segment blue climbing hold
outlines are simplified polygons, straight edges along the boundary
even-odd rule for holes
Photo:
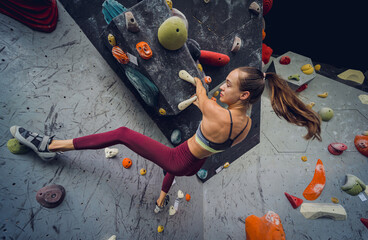
[[[197,175],[200,179],[204,180],[207,176],[208,175],[208,171],[204,169],[200,169],[197,173]]]
[[[123,6],[123,5],[114,0],[105,0],[102,5],[102,12],[105,20],[109,25],[113,18],[128,10]]]
[[[170,141],[171,139],[171,142],[175,145],[179,144],[181,141],[181,133],[179,129],[175,129],[172,133],[171,136]]]
[[[128,79],[136,89],[146,104],[151,107],[157,106],[159,91],[155,84],[153,83],[146,77],[141,73],[135,69],[126,65],[124,65],[125,73]]]

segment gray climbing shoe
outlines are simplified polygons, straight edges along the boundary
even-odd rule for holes
[[[156,206],[154,210],[154,211],[156,214],[164,210],[164,208],[168,205],[170,198],[169,200],[169,195],[166,195],[165,197],[163,206],[158,206],[156,201]]]
[[[22,144],[32,149],[41,159],[45,161],[49,161],[55,158],[57,154],[56,152],[51,152],[48,147],[52,140],[54,136],[50,137],[51,136],[42,136],[36,133],[31,132],[19,126],[11,126],[10,131],[14,138],[15,138]]]

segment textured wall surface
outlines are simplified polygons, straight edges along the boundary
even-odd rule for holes
[[[307,141],[302,138],[307,132],[304,128],[294,126],[281,119],[277,118],[271,107],[267,91],[262,95],[261,128],[260,144],[245,154],[226,169],[213,177],[203,185],[204,201],[203,205],[204,213],[204,239],[245,239],[245,227],[243,221],[250,215],[263,216],[270,210],[279,214],[287,239],[367,239],[368,231],[360,221],[361,217],[368,218],[367,201],[362,202],[358,196],[353,197],[340,190],[341,186],[345,184],[345,175],[349,173],[358,176],[367,184],[368,180],[366,173],[368,169],[367,158],[359,153],[353,143],[355,135],[360,134],[366,129],[368,122],[368,108],[358,100],[358,95],[366,93],[317,74],[316,78],[311,81],[307,91],[301,92],[299,96],[305,103],[316,102],[313,108],[316,112],[323,107],[331,107],[336,115],[328,122],[322,122],[322,142],[315,141]],[[326,219],[307,220],[300,213],[300,207],[294,210],[283,193],[286,192],[300,198],[305,202],[320,203],[331,203],[331,197],[337,197],[347,213],[347,221],[337,221]],[[313,177],[317,159],[322,159],[326,173],[326,184],[321,196],[314,201],[308,201],[301,195]],[[327,147],[331,142],[343,142],[349,147],[341,156],[334,156],[328,152]],[[321,99],[316,95],[328,90],[329,96],[325,99]],[[301,156],[307,156],[308,162],[301,161]]]
[[[188,35],[199,43],[202,50],[210,50],[228,55],[231,59],[229,63],[223,67],[203,66],[204,72],[212,78],[212,83],[208,85],[212,91],[221,84],[232,70],[240,66],[253,66],[261,69],[261,30],[262,14],[252,14],[248,8],[253,1],[248,0],[228,1],[221,1],[217,0],[206,3],[202,1],[173,1],[173,7],[185,14],[189,26]],[[99,0],[80,0],[70,1],[60,0],[66,9],[100,53],[132,92],[142,104],[143,108],[154,121],[166,137],[170,139],[172,132],[178,128],[181,132],[183,141],[193,136],[202,117],[200,112],[196,106],[192,105],[177,115],[163,116],[157,114],[157,109],[150,107],[143,102],[137,91],[127,79],[120,65],[112,56],[108,48],[104,46],[106,39],[104,29],[111,31],[113,23],[108,27],[103,17]],[[210,157],[203,167],[208,171],[208,177],[202,181],[208,180],[215,174],[215,170],[226,162],[233,162],[240,156],[259,143],[260,104],[254,104],[251,114],[253,126],[248,136],[248,144],[243,142],[232,149]],[[142,23],[149,22],[146,26],[142,26],[143,33],[133,34],[124,32],[125,41],[136,41],[141,37],[147,36],[149,42],[157,42],[154,32],[159,27],[158,22],[161,17],[157,16],[153,18],[147,8],[153,9],[158,14],[167,8],[157,8],[157,3],[166,4],[164,0],[145,1],[119,0],[118,2],[129,8],[137,9],[148,14],[137,13],[137,21]],[[235,36],[242,38],[242,46],[237,53],[231,52]],[[147,69],[153,75],[161,76],[157,72],[149,69],[156,66],[150,66],[150,61],[139,65]],[[188,90],[183,93],[174,92],[174,102],[188,94]],[[172,64],[161,61],[155,61],[154,65],[171,68]],[[160,59],[170,61],[172,53]],[[132,43],[123,44],[124,48],[131,48]],[[161,94],[166,85],[161,84]],[[181,66],[190,67],[191,62]],[[159,51],[158,54],[164,54],[168,51]],[[175,52],[182,53],[184,48]],[[165,107],[165,101],[159,101]],[[196,72],[188,70],[192,75]],[[263,1],[257,1],[260,6]],[[177,78],[176,72],[172,78]],[[116,20],[124,18],[118,16]],[[149,19],[155,19],[151,23]],[[226,161],[223,159],[226,154]],[[189,89],[194,89],[190,85]],[[147,7],[156,5],[155,7]]]
[[[169,216],[167,211],[154,215],[155,201],[159,195],[164,174],[160,168],[121,145],[116,146],[120,151],[116,159],[105,159],[104,150],[69,152],[60,155],[58,160],[48,163],[43,162],[33,153],[22,155],[12,155],[5,145],[11,137],[9,127],[13,125],[21,125],[35,132],[56,135],[56,139],[64,139],[111,130],[123,125],[170,146],[170,144],[131,93],[112,70],[59,3],[59,21],[56,30],[50,34],[36,32],[8,17],[0,15],[0,103],[0,174],[1,178],[0,205],[1,239],[106,239],[115,233],[119,239],[203,239],[202,184],[194,177],[184,177],[176,178],[176,183],[169,192],[171,198],[170,205],[173,205],[178,190],[191,194],[192,199],[188,204],[185,200],[179,206],[179,212],[173,216]],[[66,190],[66,197],[61,205],[54,209],[42,208],[34,198],[38,189],[53,183],[63,185]],[[130,157],[134,162],[132,168],[128,170],[123,168],[121,162],[124,157]],[[141,168],[147,168],[147,175],[141,177],[138,173]],[[158,225],[164,225],[165,231],[161,234],[156,233]]]
[[[315,102],[315,111],[325,106],[334,108],[335,118],[322,124],[323,142],[302,140],[305,129],[293,126],[277,118],[271,108],[266,91],[262,99],[260,144],[202,185],[195,177],[179,177],[170,191],[171,205],[179,189],[192,195],[191,202],[181,202],[177,215],[169,216],[167,211],[157,215],[153,214],[154,202],[158,197],[163,177],[161,169],[122,146],[115,146],[121,151],[116,159],[105,159],[103,150],[72,152],[63,153],[56,162],[44,163],[33,153],[22,155],[12,155],[5,146],[10,137],[9,127],[14,124],[22,125],[36,132],[54,135],[59,139],[70,138],[110,130],[122,126],[126,126],[151,137],[165,144],[170,144],[128,89],[92,45],[78,26],[59,4],[60,19],[55,32],[48,34],[35,32],[10,18],[0,14],[0,185],[0,239],[107,239],[114,233],[118,239],[245,239],[244,219],[251,214],[262,216],[270,209],[280,215],[287,239],[368,239],[367,229],[360,223],[359,218],[368,218],[366,203],[339,190],[345,182],[345,173],[354,174],[367,183],[367,158],[359,154],[352,144],[353,137],[367,128],[368,108],[359,101],[358,95],[366,93],[318,75],[300,96],[306,103]],[[318,158],[322,160],[326,170],[327,182],[322,194],[315,202],[329,203],[331,197],[337,197],[349,216],[346,221],[334,221],[330,219],[307,220],[300,214],[299,209],[293,209],[285,197],[284,192],[300,197],[313,176],[315,165]],[[52,183],[61,184],[66,188],[66,198],[60,206],[54,209],[43,208],[36,201],[35,194],[41,188]],[[348,150],[339,157],[328,154],[327,147],[330,142],[342,142],[348,145]],[[122,168],[121,159],[128,156],[135,162],[130,170]],[[320,99],[316,95],[324,91],[330,92],[328,98]],[[137,174],[142,166],[148,170],[146,177]],[[157,225],[165,225],[165,233],[157,234]],[[308,157],[307,163],[299,160],[304,154]]]

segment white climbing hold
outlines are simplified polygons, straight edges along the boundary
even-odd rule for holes
[[[116,148],[105,148],[105,157],[107,158],[111,158],[115,157],[118,153],[118,149]]]
[[[175,206],[170,206],[169,213],[170,216],[174,215],[176,212],[175,208],[173,207]]]
[[[177,195],[178,195],[179,200],[180,199],[184,198],[184,193],[180,190],[179,190]]]
[[[116,235],[112,235],[108,240],[116,240]]]
[[[310,219],[315,219],[319,218],[324,217],[330,218],[336,220],[346,220],[347,216],[347,214],[344,208],[344,207],[339,204],[327,203],[302,203],[300,211],[305,218]]]

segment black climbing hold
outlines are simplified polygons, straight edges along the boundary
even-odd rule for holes
[[[199,59],[199,58],[201,54],[200,50],[200,46],[196,41],[192,39],[188,39],[187,42],[187,46],[191,55],[195,62],[196,61]]]

